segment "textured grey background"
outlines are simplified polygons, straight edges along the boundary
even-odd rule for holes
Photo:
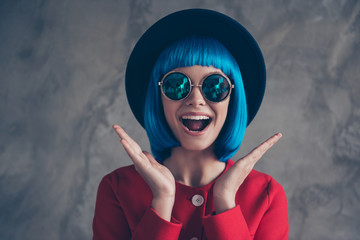
[[[145,132],[136,122],[129,109],[124,92],[124,70],[132,47],[141,34],[155,21],[173,11],[196,7],[209,8],[228,14],[243,24],[259,42],[267,64],[268,84],[264,102],[257,117],[247,131],[244,143],[235,159],[243,155],[276,131],[283,132],[284,138],[265,155],[256,168],[270,174],[284,186],[289,201],[290,239],[359,239],[360,231],[360,69],[360,2],[348,0],[291,0],[264,0],[260,1],[220,0],[203,1],[129,0],[79,1],[0,0],[0,239],[91,239],[91,227],[97,187],[101,177],[112,170],[130,163],[110,125],[120,123],[145,149],[149,150]]]

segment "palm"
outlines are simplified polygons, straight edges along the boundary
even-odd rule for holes
[[[214,201],[216,206],[217,201],[220,205],[223,204],[227,205],[234,204],[235,196],[238,189],[248,175],[251,171],[257,162],[263,155],[269,149],[283,136],[279,133],[271,137],[254,149],[247,155],[239,160],[227,171],[217,180],[214,186]]]
[[[167,196],[171,196],[175,194],[175,180],[172,174],[168,168],[156,161],[150,153],[146,152],[141,153],[147,158],[147,162],[144,165],[140,164],[135,164],[135,166],[140,175],[144,178],[147,183],[152,190],[154,197],[163,195]]]
[[[136,169],[146,182],[149,186],[155,198],[158,197],[166,197],[175,195],[175,180],[172,174],[168,168],[158,163],[150,153],[141,150],[140,146],[131,138],[130,138],[122,128],[117,125],[113,125],[115,130],[121,139],[120,141],[124,147],[134,164]]]

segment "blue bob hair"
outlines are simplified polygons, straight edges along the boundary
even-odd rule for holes
[[[158,58],[154,66],[147,91],[146,99],[144,109],[144,119],[145,127],[150,143],[152,153],[157,161],[162,162],[171,155],[171,148],[180,146],[180,142],[175,137],[166,120],[163,109],[161,97],[161,91],[158,83],[162,77],[168,72],[176,68],[183,67],[188,67],[196,65],[207,66],[212,66],[219,69],[230,78],[235,86],[231,94],[228,110],[228,114],[223,127],[214,143],[214,152],[219,161],[225,162],[236,154],[242,142],[245,132],[247,124],[247,111],[246,98],[242,79],[239,67],[236,61],[226,48],[220,42],[213,38],[198,36],[190,36],[174,43],[165,49]]]

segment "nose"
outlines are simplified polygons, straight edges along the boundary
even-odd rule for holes
[[[206,102],[201,92],[200,87],[201,86],[193,86],[192,90],[190,94],[186,99],[186,105],[199,106],[205,105],[206,103]]]

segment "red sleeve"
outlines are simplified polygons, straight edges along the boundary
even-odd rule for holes
[[[93,221],[93,240],[112,240],[119,239],[123,240],[150,239],[162,239],[177,240],[179,236],[182,226],[182,224],[172,217],[171,222],[169,222],[158,216],[154,210],[150,208],[146,211],[140,222],[136,226],[135,230],[132,234],[122,207],[119,202],[112,188],[111,180],[105,176],[100,183],[97,194],[94,218]]]
[[[288,238],[289,227],[288,222],[288,214],[287,201],[285,193],[281,185],[272,179],[269,184],[268,191],[269,206],[263,217],[255,234],[255,239],[262,240],[260,239],[275,240],[287,240]]]
[[[271,178],[266,189],[267,193],[267,197],[264,204],[268,206],[265,212],[261,217],[259,225],[253,237],[250,232],[247,224],[239,205],[229,210],[217,215],[211,216],[205,216],[203,220],[204,227],[206,234],[209,240],[223,239],[232,240],[230,239],[243,240],[253,239],[258,240],[287,240],[289,228],[288,223],[288,215],[286,195],[281,185]]]
[[[235,207],[218,215],[210,216],[204,216],[203,223],[206,235],[209,240],[213,240],[224,239],[229,240],[233,239],[240,240],[246,240],[251,239],[248,227],[246,222],[241,211],[240,206]]]
[[[109,240],[122,239],[126,240],[131,238],[131,233],[126,219],[123,211],[117,200],[115,193],[112,189],[111,184],[109,178],[104,177],[100,183],[98,190],[95,208],[95,212],[93,222],[93,240]]]
[[[169,222],[163,219],[150,207],[146,212],[144,216],[141,221],[136,228],[133,239],[140,239],[169,240],[178,240],[182,226],[182,224],[172,217],[171,222]]]

